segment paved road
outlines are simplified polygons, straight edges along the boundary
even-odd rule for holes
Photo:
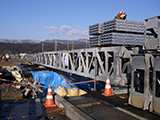
[[[96,114],[101,113],[102,115],[102,112],[105,116],[109,116],[109,118],[118,119],[118,120],[121,119],[125,119],[123,120],[128,119],[126,120],[130,119],[151,120],[160,120],[160,116],[154,114],[147,111],[143,111],[143,110],[137,108],[130,105],[126,105],[127,101],[127,99],[122,99],[115,96],[107,97],[105,97],[101,95],[101,91],[89,91],[88,93],[89,97],[90,97],[97,100],[101,101],[103,103],[102,105],[103,107],[103,104],[106,104],[106,106],[110,106],[104,109],[104,111],[101,111],[101,108],[100,108],[96,110],[92,113],[90,114]],[[130,117],[126,116],[129,115]],[[100,119],[102,120],[104,118]],[[124,115],[125,117],[122,116]],[[118,113],[118,117],[117,115]],[[120,112],[117,112],[118,111]],[[124,113],[126,114],[123,114]]]
[[[47,108],[47,109],[43,106],[44,100],[40,99],[18,99],[16,100],[2,100],[0,103],[0,120],[47,120],[51,119],[60,120],[69,120],[69,118],[64,115],[61,115],[51,111],[53,110],[49,108]],[[56,109],[58,108],[53,108]]]

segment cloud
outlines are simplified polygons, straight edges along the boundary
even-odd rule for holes
[[[87,37],[89,35],[89,31],[88,30],[84,30],[72,29],[71,26],[63,25],[62,25],[59,30],[64,34],[68,36],[72,36],[75,35],[82,37]],[[42,29],[46,30],[49,35],[53,35],[58,34],[57,30],[57,26],[52,26],[50,27],[43,27]]]
[[[60,31],[64,33],[65,34],[67,34],[68,31],[71,30],[71,26],[69,26],[63,25],[62,27],[61,25]]]
[[[88,32],[89,34],[88,30],[81,31],[77,29],[72,29],[71,26],[69,26],[63,25],[60,29],[61,32],[69,36],[77,35],[81,37],[84,36],[82,37],[87,36],[89,35]]]
[[[68,36],[72,36],[77,34],[78,36],[79,31],[77,29],[74,29],[70,30],[67,34]]]
[[[67,34],[69,36],[77,35],[81,37],[85,37],[89,35],[88,32],[88,30],[84,31],[80,31],[76,29],[74,29],[70,30]]]
[[[50,27],[45,27],[41,28],[47,30],[48,34],[51,35],[55,35],[53,34],[57,33],[57,26],[52,26]]]
[[[80,34],[80,36],[89,36],[89,30],[84,30],[86,31],[81,31]]]

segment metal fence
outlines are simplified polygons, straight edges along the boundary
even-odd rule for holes
[[[92,35],[96,35],[104,33],[103,32],[103,24],[101,23],[97,23],[97,24],[89,26],[89,34]]]
[[[115,20],[108,21],[103,23],[103,27],[104,33],[107,32],[116,31],[120,31],[130,33],[142,33],[143,35],[144,31],[144,23],[142,22],[135,21],[125,20],[113,19]]]
[[[140,34],[125,33],[111,32],[109,33],[105,33],[97,36],[91,37],[90,38],[90,45],[91,47],[96,46],[112,45],[117,45],[132,46],[142,46],[143,44],[144,35]],[[147,36],[147,38],[153,38],[153,36]]]
[[[115,19],[102,23],[104,24],[99,23],[94,25],[89,26],[89,34],[93,36],[90,37],[90,45],[91,47],[98,46],[115,45],[123,45],[138,46],[142,46],[143,44],[144,34],[143,36],[144,30],[144,24],[145,23],[136,21],[124,20]]]

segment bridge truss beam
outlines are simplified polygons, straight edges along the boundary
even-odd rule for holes
[[[82,76],[96,80],[101,79],[104,81],[106,76],[109,75],[110,77],[111,84],[117,86],[117,85],[124,86],[127,84],[127,80],[126,73],[130,73],[131,71],[130,67],[131,61],[131,54],[133,54],[134,50],[130,48],[130,50],[123,46],[116,46],[112,47],[107,47],[95,48],[81,49],[77,49],[69,51],[59,51],[47,52],[39,53],[34,56],[28,60],[30,62],[34,64],[40,65],[58,70],[62,71],[67,72],[81,76]],[[63,55],[64,53],[68,55],[68,65],[64,65],[63,62]]]

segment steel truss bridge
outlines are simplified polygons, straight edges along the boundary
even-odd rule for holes
[[[133,48],[129,47],[129,48],[122,46],[117,46],[111,47],[113,46],[109,47],[94,48],[82,49],[78,49],[66,51],[56,51],[39,53],[34,56],[27,61],[31,62],[31,63],[43,66],[62,71],[67,72],[81,76],[93,79],[95,80],[102,79],[102,81],[105,81],[106,76],[109,75],[111,84],[117,86],[125,86],[127,83],[127,73],[131,73],[131,63],[132,59],[131,54],[136,53],[136,48]],[[63,56],[65,54],[67,54],[67,65],[62,64],[64,61]]]

